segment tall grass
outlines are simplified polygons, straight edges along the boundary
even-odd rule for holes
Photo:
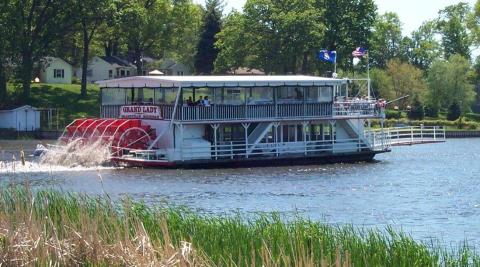
[[[49,190],[32,193],[27,187],[14,186],[0,190],[0,265],[56,265],[188,266],[440,266],[461,266],[480,265],[478,255],[466,246],[452,251],[414,241],[411,237],[388,228],[384,231],[357,229],[351,226],[337,227],[299,218],[286,222],[275,214],[248,219],[240,217],[224,217],[202,216],[182,208],[152,207],[126,199],[118,203],[112,203],[108,195],[97,198]]]

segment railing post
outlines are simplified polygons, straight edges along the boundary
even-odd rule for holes
[[[415,143],[414,142],[414,130],[412,125],[411,127],[411,144]]]
[[[422,128],[420,128],[421,130],[421,141],[423,144],[423,132],[424,126],[422,123],[420,127]]]
[[[434,126],[433,129],[433,137],[436,142],[436,126]]]

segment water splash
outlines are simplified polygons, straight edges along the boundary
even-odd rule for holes
[[[38,162],[27,161],[24,166],[20,161],[12,161],[4,162],[0,161],[0,174],[12,174],[35,173],[45,173],[68,172],[80,172],[87,171],[110,170],[114,170],[119,169],[118,167],[100,166],[91,167],[77,166],[63,166],[57,165],[41,164]]]
[[[75,167],[96,167],[101,166],[110,161],[110,151],[107,145],[103,144],[102,139],[92,143],[84,143],[82,139],[76,139],[63,146],[51,146],[40,158],[39,163],[45,165],[65,166],[70,168]]]

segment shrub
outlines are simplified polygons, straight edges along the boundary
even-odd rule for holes
[[[408,117],[413,120],[423,120],[425,116],[424,106],[423,105],[418,98],[415,98],[413,102],[413,104],[410,111],[408,113]]]
[[[425,116],[433,118],[437,118],[439,114],[439,112],[438,108],[433,106],[434,105],[426,105],[425,108]]]
[[[401,113],[400,111],[390,110],[385,110],[386,119],[400,119],[401,117]]]
[[[461,108],[457,101],[454,101],[449,107],[448,109],[447,118],[450,121],[454,121],[458,119],[461,115]]]

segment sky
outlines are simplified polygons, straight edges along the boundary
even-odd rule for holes
[[[461,2],[467,2],[472,6],[475,4],[476,0],[465,0],[463,1],[447,0],[376,0],[375,1],[379,9],[379,13],[382,14],[386,12],[394,12],[398,14],[403,24],[403,34],[408,35],[419,27],[424,21],[432,19],[436,17],[438,13],[438,11],[449,5],[455,4]],[[228,13],[231,9],[241,10],[246,0],[223,0],[226,5],[225,9]],[[205,0],[194,0],[194,2],[203,4]]]

